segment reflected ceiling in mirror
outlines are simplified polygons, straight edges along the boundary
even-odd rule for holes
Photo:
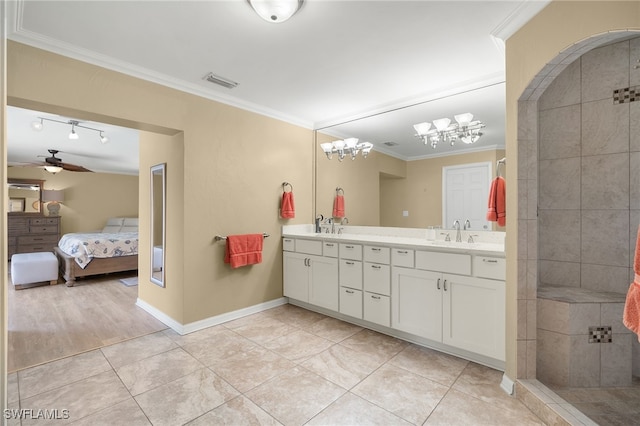
[[[355,137],[362,142],[372,142],[374,150],[405,160],[412,160],[477,151],[493,149],[505,149],[505,83],[501,82],[476,89],[428,100],[404,107],[339,124],[316,129],[339,139]],[[481,130],[483,134],[477,142],[468,145],[458,140],[452,146],[446,143],[439,143],[435,149],[418,138],[413,125],[424,121],[432,122],[437,119],[448,118],[455,123],[454,116],[463,113],[472,113],[475,120],[480,120],[487,126]]]

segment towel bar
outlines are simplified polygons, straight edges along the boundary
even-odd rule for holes
[[[339,195],[340,195],[340,193],[341,191],[343,196],[344,195],[344,191],[341,187],[337,187],[336,190],[336,194]]]
[[[214,238],[215,241],[222,241],[227,239],[227,237],[225,236],[216,235]],[[263,238],[266,238],[270,236],[268,233],[263,233]]]

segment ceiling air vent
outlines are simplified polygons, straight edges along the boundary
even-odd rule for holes
[[[400,145],[398,143],[391,141],[387,142],[384,142],[383,144],[390,147],[393,146],[395,146]]]
[[[216,75],[210,72],[203,77],[203,81],[204,80],[230,89],[238,86],[238,83],[222,77]]]

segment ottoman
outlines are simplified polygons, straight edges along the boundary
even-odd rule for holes
[[[52,285],[57,283],[59,270],[57,257],[51,252],[37,252],[33,253],[23,253],[11,255],[11,275],[12,281],[16,289],[24,288],[27,284],[39,283],[47,281]]]

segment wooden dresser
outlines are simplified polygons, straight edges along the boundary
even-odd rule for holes
[[[60,216],[48,216],[8,215],[8,258],[10,259],[13,254],[18,253],[43,252],[52,251],[57,244],[60,238]]]

